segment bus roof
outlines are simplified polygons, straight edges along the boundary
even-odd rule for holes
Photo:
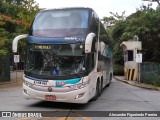
[[[65,7],[61,8],[55,8],[51,9],[53,8],[48,9],[44,9],[39,12],[41,12],[53,10],[63,10],[67,9],[65,10],[70,9],[87,9],[91,11],[95,11],[91,8],[87,7]]]

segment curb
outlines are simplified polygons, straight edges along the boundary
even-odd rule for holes
[[[18,83],[18,81],[12,81],[14,82],[10,81],[6,81],[8,82],[1,82],[0,85],[13,84],[11,83],[15,84],[13,83]]]
[[[18,81],[11,81],[7,82],[2,82],[1,81],[0,86],[4,85],[8,85],[11,84],[9,85],[14,84],[18,84],[20,82]]]
[[[134,81],[131,81],[123,80],[115,76],[113,77],[117,80],[128,84],[131,85],[138,87],[147,89],[152,90],[160,91],[160,87],[158,87],[156,86],[143,83],[139,83]]]
[[[17,84],[23,79],[19,78],[17,80],[13,80],[2,82],[0,82],[0,86],[1,85],[14,84]]]

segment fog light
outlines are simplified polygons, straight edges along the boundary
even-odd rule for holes
[[[23,88],[24,93],[28,94],[28,91],[24,89]]]
[[[85,93],[81,93],[79,94],[74,98],[77,99],[78,99],[84,96]]]

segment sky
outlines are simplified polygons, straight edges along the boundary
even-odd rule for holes
[[[117,12],[120,16],[124,10],[125,11],[125,15],[127,16],[137,11],[136,10],[138,7],[139,9],[142,4],[147,5],[149,2],[144,1],[140,0],[35,0],[39,5],[40,8],[48,8],[46,9],[54,8],[71,7],[89,7],[93,9],[97,13],[100,18],[104,18],[102,17],[107,16],[107,17],[111,16],[110,12],[116,13]],[[157,3],[153,3],[152,7],[153,5],[154,9],[157,5]]]

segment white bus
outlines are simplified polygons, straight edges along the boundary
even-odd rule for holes
[[[67,8],[55,9],[43,10],[38,13],[35,17],[32,24],[30,29],[29,34],[25,34],[17,36],[13,41],[12,48],[13,46],[13,52],[16,53],[19,40],[25,38],[27,43],[26,50],[23,83],[23,93],[25,98],[30,99],[36,99],[57,102],[80,103],[87,103],[90,99],[96,100],[100,95],[104,87],[109,85],[112,79],[113,74],[112,63],[112,54],[110,41],[108,36],[104,28],[95,12],[90,8],[85,8],[81,7],[79,8]]]

